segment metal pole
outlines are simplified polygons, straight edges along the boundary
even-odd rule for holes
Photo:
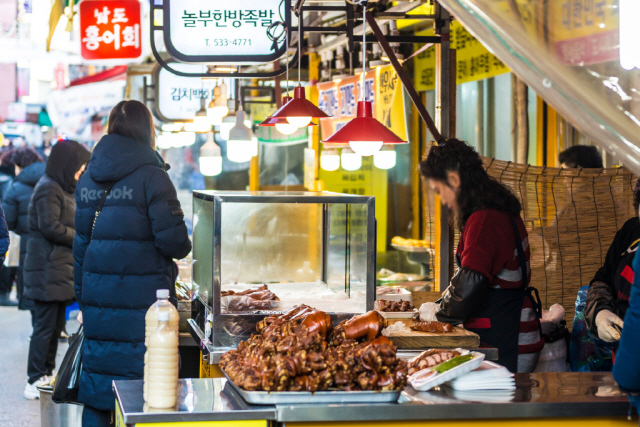
[[[453,133],[451,127],[451,86],[456,84],[455,80],[452,81],[450,56],[450,14],[436,2],[436,8],[435,33],[441,36],[441,43],[436,45],[436,108],[435,119],[436,125],[444,139],[450,138]],[[451,239],[453,235],[450,225],[450,211],[442,202],[439,211],[439,218],[436,218],[436,245],[436,267],[437,271],[436,284],[437,289],[445,289],[450,280],[452,268],[452,248]]]
[[[485,117],[484,106],[484,80],[480,80],[476,82],[477,88],[477,109],[476,132],[477,150],[480,155],[483,156],[485,155],[484,142],[484,121]]]

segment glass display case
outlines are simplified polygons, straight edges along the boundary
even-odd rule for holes
[[[192,279],[199,300],[197,315],[190,323],[194,337],[199,340],[204,352],[221,351],[232,348],[255,332],[255,323],[273,312],[282,312],[296,305],[305,304],[329,313],[336,322],[373,309],[375,294],[375,197],[322,192],[244,192],[195,191],[193,198],[193,250]]]

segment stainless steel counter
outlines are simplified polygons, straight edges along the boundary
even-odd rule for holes
[[[275,407],[260,407],[247,405],[240,397],[222,393],[226,380],[222,379],[181,379],[179,383],[178,403],[176,409],[151,409],[145,406],[143,398],[143,380],[114,381],[113,388],[123,421],[127,424],[144,423],[177,422],[223,420],[275,420]]]
[[[465,396],[456,394],[445,388],[428,392],[417,392],[409,387],[404,390],[398,403],[388,404],[312,404],[265,406],[248,405],[229,387],[225,387],[226,379],[197,379],[181,380],[179,402],[176,411],[145,412],[142,396],[142,381],[114,381],[114,389],[125,423],[222,420],[250,420],[261,419],[288,422],[324,421],[328,422],[353,421],[429,420],[582,417],[607,417],[626,416],[629,408],[627,397],[619,390],[610,373],[541,373],[516,375],[516,391],[510,394],[483,392]]]

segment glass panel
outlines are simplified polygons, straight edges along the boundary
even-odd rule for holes
[[[195,198],[193,200],[193,259],[192,263],[193,281],[194,290],[199,296],[211,306],[212,304],[212,296],[210,292],[212,288],[213,270],[213,202]]]
[[[322,267],[322,239],[321,204],[267,203],[226,203],[222,205],[221,239],[221,281],[224,291],[225,285],[301,282],[315,282],[321,279]]]

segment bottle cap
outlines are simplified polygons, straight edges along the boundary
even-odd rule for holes
[[[159,298],[169,298],[170,294],[169,290],[167,289],[158,289],[156,292],[156,297]]]
[[[169,321],[170,315],[169,311],[164,311],[164,310],[158,312],[158,321]]]

